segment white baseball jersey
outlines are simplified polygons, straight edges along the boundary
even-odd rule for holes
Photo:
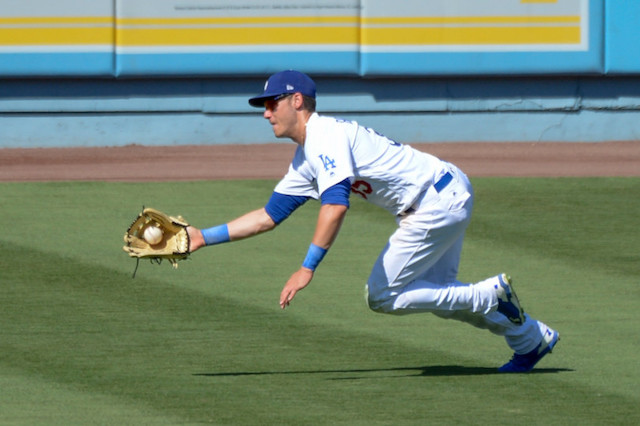
[[[319,115],[315,112],[307,122],[305,144],[298,148],[287,173],[275,188],[276,192],[288,195],[308,196],[316,199],[328,188],[348,178],[352,182],[351,190],[370,202],[383,208],[395,215],[402,213],[412,205],[421,193],[434,183],[434,181],[447,171],[448,164],[433,156],[416,150],[407,145],[400,144],[354,122]]]

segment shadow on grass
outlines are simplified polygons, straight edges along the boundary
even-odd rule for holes
[[[252,372],[231,372],[209,373],[195,373],[194,376],[217,377],[240,377],[244,376],[283,375],[332,374],[362,374],[373,373],[377,377],[402,377],[425,376],[469,376],[492,375],[505,375],[505,373],[498,372],[497,368],[479,367],[467,367],[455,365],[442,365],[440,366],[406,367],[390,368],[364,369],[325,370],[293,371],[274,371]],[[559,368],[538,368],[526,374],[548,374],[575,371],[571,369]],[[350,376],[346,377],[331,378],[332,380],[347,379],[356,379],[365,378],[365,376],[356,377]],[[376,375],[376,373],[398,373],[392,374]]]

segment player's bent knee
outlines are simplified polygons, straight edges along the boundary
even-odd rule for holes
[[[394,314],[394,304],[392,298],[384,297],[376,297],[369,292],[368,285],[365,288],[365,299],[368,306],[371,310],[378,313]]]

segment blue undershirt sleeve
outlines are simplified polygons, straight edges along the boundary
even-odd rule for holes
[[[348,178],[326,189],[321,195],[321,204],[333,204],[344,205],[349,207],[349,197],[351,189],[351,183],[349,178]]]
[[[265,207],[267,213],[276,224],[278,224],[285,220],[290,214],[307,201],[309,197],[305,196],[295,196],[283,194],[277,192],[273,192]]]

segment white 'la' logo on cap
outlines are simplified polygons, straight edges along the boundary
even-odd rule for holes
[[[292,85],[288,84],[286,86],[287,91],[288,90],[294,90],[294,87]]]

